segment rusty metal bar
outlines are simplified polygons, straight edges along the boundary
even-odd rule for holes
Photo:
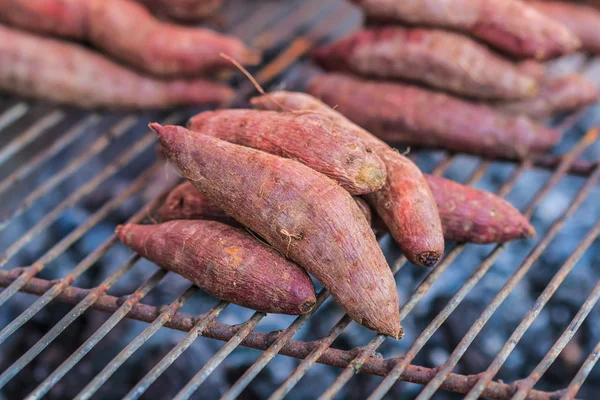
[[[20,182],[38,167],[46,161],[58,153],[76,140],[81,136],[86,133],[88,128],[101,120],[98,114],[92,114],[87,117],[75,125],[48,148],[35,156],[25,164],[20,167],[12,173],[5,179],[0,182],[0,196],[15,184]]]
[[[3,147],[0,153],[0,165],[6,162],[11,157],[44,133],[48,129],[54,126],[64,119],[65,115],[62,111],[56,110],[41,118],[27,130],[20,134],[7,145]]]
[[[41,339],[13,364],[0,375],[0,389],[4,386],[49,344],[73,321],[87,309],[119,279],[134,266],[136,262],[140,257],[134,254],[125,264],[106,279],[96,288],[87,295],[85,299],[81,302],[68,314],[64,317]]]
[[[29,108],[27,104],[20,101],[19,103],[12,105],[8,110],[4,111],[0,117],[0,130],[2,130],[23,116],[27,112]]]
[[[410,363],[435,332],[493,265],[495,261],[506,247],[502,243],[494,248],[461,287],[458,292],[454,295],[447,305],[434,319],[413,343],[407,352],[392,370],[369,397],[370,400],[379,399],[383,397],[400,377],[405,370],[409,367]],[[562,164],[530,202],[526,208],[525,215],[530,216],[536,205],[559,181],[569,166],[588,145],[584,137],[571,151],[563,160]],[[499,195],[504,196],[513,187],[522,171],[529,167],[531,161],[526,161],[515,173],[509,181],[510,185],[506,185],[500,190]]]
[[[319,358],[317,362],[344,369],[355,357],[357,353],[357,349],[346,351],[330,348]],[[202,332],[202,336],[213,339],[224,341],[230,341],[242,327],[232,326],[214,321]],[[280,350],[279,354],[301,359],[306,358],[319,342],[303,342],[292,339]],[[465,394],[477,380],[477,375],[468,376],[457,374],[450,374],[442,386],[443,389]],[[436,369],[427,368],[409,365],[404,373],[400,376],[400,380],[421,384],[425,384],[435,377]],[[371,357],[364,363],[361,370],[365,373],[386,376],[400,359],[389,359],[385,360]],[[277,335],[273,333],[266,333],[253,331],[248,334],[240,344],[244,346],[260,350],[267,350]],[[144,322],[151,323],[160,315],[160,308],[142,304],[136,304],[127,315],[128,318]],[[488,388],[484,391],[483,396],[491,399],[507,399],[516,391],[515,386],[497,382],[491,382]],[[104,295],[92,304],[91,308],[113,314],[120,308],[123,299],[108,295]],[[90,289],[83,289],[71,286],[58,296],[56,300],[70,304],[77,304],[84,299],[90,293]],[[194,316],[176,313],[164,326],[186,332],[194,327]],[[22,288],[23,292],[40,296],[52,286],[52,282],[37,278],[33,278],[29,283]],[[529,396],[534,400],[550,400],[554,395],[548,392],[532,391]],[[14,279],[9,272],[0,270],[0,286],[8,286]]]
[[[40,198],[81,168],[86,162],[98,154],[103,150],[115,139],[120,137],[127,132],[136,121],[136,118],[130,116],[122,120],[111,129],[108,134],[99,138],[92,144],[88,150],[78,156],[65,168],[53,176],[41,186],[25,197],[18,207],[11,211],[0,219],[0,232],[4,230],[12,220],[27,210]]]
[[[600,340],[596,345],[583,364],[567,388],[565,393],[561,396],[560,400],[570,400],[574,399],[577,393],[591,372],[600,357]]]
[[[75,398],[75,400],[87,400],[104,384],[129,357],[173,317],[173,316],[199,289],[192,284],[188,289],[174,300],[169,306],[161,308],[161,313],[152,323],[120,352]]]
[[[124,297],[122,304],[99,329],[50,375],[32,392],[28,396],[29,399],[40,399],[68,372],[103,338],[130,312],[133,307],[137,304],[154,288],[155,288],[169,272],[163,269],[159,269],[149,278],[132,294]]]
[[[54,286],[47,292],[39,298],[0,332],[0,344],[2,343],[20,327],[24,324],[67,287],[73,283],[76,279],[94,264],[90,262],[80,264],[64,278],[56,281]],[[131,196],[143,188],[156,169],[152,167],[139,177],[127,189],[107,203],[85,222],[86,223],[78,228],[86,230],[95,225],[107,216]],[[32,272],[40,268],[35,268],[27,271],[27,277],[32,277]],[[74,231],[76,237],[80,237],[84,235]],[[18,291],[20,285],[16,283],[13,287]],[[26,279],[18,279],[21,284],[25,283]]]
[[[586,235],[563,265],[557,272],[541,294],[495,358],[486,371],[482,373],[478,381],[465,398],[467,400],[477,400],[487,385],[494,377],[538,315],[581,257],[600,233],[600,220],[595,225]]]
[[[249,320],[245,322],[237,332],[231,338],[188,383],[181,390],[173,400],[180,400],[189,399],[198,388],[214,370],[250,333],[266,314],[258,312],[256,312]]]
[[[568,218],[578,209],[590,192],[597,184],[600,177],[600,168],[598,168],[590,177],[577,195],[574,200],[566,211],[550,228],[546,235],[530,253],[518,269],[509,279],[480,316],[475,322],[445,363],[441,367],[435,377],[418,396],[416,400],[421,400],[429,398],[434,394],[462,356],[468,347],[504,300],[533,265],[546,248],[551,241],[558,233]],[[544,189],[538,193],[545,193]],[[530,206],[534,206],[532,202]]]
[[[517,385],[518,390],[511,399],[515,400],[524,400],[537,382],[555,360],[575,334],[589,314],[597,302],[600,297],[600,282],[598,282],[591,293],[568,326],[560,337],[537,366],[526,379],[519,381]]]
[[[150,371],[132,388],[124,398],[124,400],[133,400],[138,399],[159,376],[191,345],[206,327],[211,322],[226,308],[229,303],[221,301],[207,313],[201,315],[196,318],[198,322],[189,332],[183,340],[176,346]]]

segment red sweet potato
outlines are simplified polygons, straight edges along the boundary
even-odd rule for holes
[[[316,302],[315,290],[309,276],[299,267],[285,258],[275,250],[263,244],[243,229],[233,227],[214,221],[199,221],[179,220],[156,225],[142,225],[130,224],[118,226],[116,232],[118,239],[145,258],[170,271],[178,273],[191,281],[201,289],[219,299],[263,312],[296,315],[307,313],[313,308]]]
[[[496,108],[512,114],[522,114],[527,115],[533,118],[546,118],[559,113],[573,111],[591,104],[595,103],[598,99],[599,94],[596,86],[581,75],[574,74],[556,78],[550,78],[542,82],[541,88],[537,96],[533,98],[507,102],[500,102],[496,104]]]
[[[215,220],[229,224],[236,223],[234,219],[226,214],[221,208],[212,202],[198,191],[188,180],[175,188],[170,192],[164,203],[157,211],[157,218],[162,222],[174,220],[187,220],[202,219]],[[372,218],[371,209],[364,199],[354,195],[353,198],[370,225]]]
[[[434,200],[421,172],[414,163],[338,113],[309,95],[289,92],[277,92],[265,97],[258,97],[251,101],[258,108],[277,109],[278,105],[271,101],[271,97],[288,109],[320,112],[327,117],[335,124],[362,139],[367,145],[371,146],[386,165],[387,179],[383,189],[365,196],[379,214],[408,259],[416,265],[431,266],[437,263],[444,250],[444,244],[441,223]]]
[[[39,37],[4,27],[0,25],[0,89],[21,95],[35,97],[85,107],[165,108],[177,105],[192,104],[202,105],[223,103],[232,98],[233,92],[229,87],[201,79],[188,80],[162,81],[142,76],[126,69],[89,50],[77,45]]]
[[[193,22],[201,20],[211,16],[219,9],[221,8],[223,1],[221,0],[136,0],[139,2],[143,3],[155,13],[161,15],[177,20],[187,22]]]
[[[528,59],[517,63],[517,67],[522,73],[527,75],[533,78],[538,81],[542,81],[545,77],[547,73],[546,66],[542,63],[538,61],[532,59]]]
[[[437,147],[494,158],[504,158],[509,159],[522,158],[532,153],[545,152],[560,140],[558,133],[551,129],[536,123],[525,116],[513,116],[502,113],[487,106],[462,100],[449,95],[403,84],[369,81],[339,74],[323,74],[312,79],[308,88],[309,92],[331,106],[337,106],[337,110],[357,124],[385,141],[400,142],[414,146]]]
[[[440,216],[445,238],[452,241],[484,243],[502,242],[536,235],[535,231],[524,216],[509,203],[494,194],[462,185],[443,178],[425,174],[424,177],[433,194]],[[300,110],[310,110],[322,113],[362,138],[367,142],[370,137],[373,143],[380,141],[368,132],[351,122],[338,112],[308,94],[279,91],[270,94],[252,99],[252,104],[259,108],[274,109],[278,106],[275,102],[289,109]],[[385,212],[381,214],[385,224],[390,227],[393,236],[395,230],[394,226],[402,222],[396,222],[393,213]],[[391,163],[388,167],[388,181],[393,180],[399,175],[394,172],[395,164]],[[393,208],[397,204],[402,204],[403,198],[392,194],[388,194]],[[384,196],[379,197],[372,194],[368,196],[373,204],[377,204]],[[391,192],[400,187],[400,183],[381,190]],[[396,153],[399,159],[400,154]]]
[[[376,191],[384,185],[386,177],[385,167],[382,162],[364,142],[353,135],[338,129],[320,114],[310,113],[281,113],[273,111],[245,110],[236,110],[229,109],[201,113],[191,118],[187,125],[188,129],[212,136],[233,143],[258,149],[276,155],[297,160],[336,181],[351,194],[363,194]]]
[[[224,35],[205,29],[179,26],[161,22],[151,15],[146,8],[139,4],[129,0],[1,0],[0,5],[0,19],[12,25],[39,33],[56,35],[81,40],[87,40],[110,55],[148,73],[161,76],[175,76],[205,73],[220,68],[231,68],[232,64],[220,56],[221,52],[228,54],[243,64],[253,64],[259,61],[258,54],[250,50],[236,38]]]
[[[230,143],[175,126],[163,127],[158,124],[150,124],[151,128],[156,132],[167,156],[180,171],[201,193],[223,208],[226,213],[254,231],[275,248],[319,279],[354,321],[378,332],[397,338],[402,336],[399,318],[399,303],[393,275],[366,220],[350,195],[333,181],[299,162]]]
[[[576,36],[561,24],[541,14],[531,7],[519,0],[414,0],[408,1],[386,0],[352,0],[359,5],[371,19],[393,20],[411,24],[445,28],[465,32],[505,52],[518,57],[532,57],[543,59],[567,53],[577,49],[580,44]]]
[[[468,187],[443,178],[431,175],[426,175],[427,181],[435,197],[442,220],[445,238],[460,242],[491,243],[500,243],[520,238],[535,237],[535,230],[524,216],[508,202],[489,192]]]
[[[530,1],[527,3],[541,13],[563,24],[578,37],[581,43],[581,49],[587,52],[595,54],[600,54],[600,12],[592,7],[571,2],[555,1]]]
[[[489,51],[486,47],[463,35],[455,33],[439,30],[394,26],[361,30],[333,43],[320,48],[313,54],[316,61],[328,70],[352,72],[367,76],[382,78],[405,79],[422,83],[470,97],[501,99],[516,99],[533,96],[537,92],[538,86],[536,79],[523,72],[518,66]]]

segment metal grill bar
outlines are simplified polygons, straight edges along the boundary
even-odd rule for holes
[[[561,396],[561,400],[570,400],[574,399],[577,393],[590,373],[600,357],[600,340],[596,345],[593,350],[583,364],[567,388],[567,389],[563,396]]]
[[[64,119],[65,115],[62,111],[54,111],[39,120],[32,126],[24,132],[16,137],[14,140],[4,147],[0,153],[0,165],[4,163],[15,154],[39,137],[48,129],[58,124],[62,120]]]
[[[0,117],[0,130],[2,130],[20,118],[26,113],[29,108],[28,105],[22,102],[19,102],[4,112]]]
[[[446,362],[439,370],[435,377],[418,396],[416,400],[421,400],[429,398],[434,394],[462,356],[470,344],[481,330],[485,324],[518,283],[533,265],[551,241],[558,233],[566,221],[579,207],[597,183],[600,176],[600,168],[598,168],[580,191],[567,211],[554,223],[545,236],[532,251],[525,261],[501,289],[464,337]]]
[[[492,266],[501,253],[504,249],[506,245],[498,245],[492,251],[477,268],[448,303],[446,307],[441,311],[414,342],[404,356],[391,372],[371,395],[370,400],[382,398],[391,388],[418,353],[441,325]],[[558,182],[564,174],[564,170],[568,169],[569,163],[576,158],[589,145],[584,137],[580,142],[569,154],[564,160],[563,163],[557,171],[548,181],[532,200],[526,208],[525,215],[530,216],[536,205]],[[509,181],[514,183],[522,170],[517,170],[517,174]],[[501,190],[501,195],[505,195],[511,186],[506,185],[505,190]],[[548,233],[545,238],[548,238]]]
[[[168,321],[172,318],[175,313],[200,289],[192,285],[168,306],[163,308],[159,316],[139,335],[124,349],[76,396],[75,400],[87,400],[103,385],[130,356],[150,338]]]
[[[67,133],[54,143],[46,150],[40,153],[23,165],[0,183],[0,195],[2,195],[5,191],[24,179],[26,177],[42,164],[58,153],[86,133],[90,127],[100,121],[100,117],[96,114],[92,114],[71,128]]]
[[[226,308],[229,303],[221,301],[209,312],[196,318],[199,320],[182,341],[175,347],[148,373],[144,377],[124,398],[124,400],[131,400],[138,399],[159,376],[186,350],[196,339],[206,327],[211,322]]]
[[[465,398],[465,400],[476,400],[481,394],[487,385],[494,377],[527,330],[576,264],[586,250],[600,233],[600,221],[587,234],[564,264],[557,272],[533,305],[529,311],[485,372],[481,376],[477,383],[471,390]]]

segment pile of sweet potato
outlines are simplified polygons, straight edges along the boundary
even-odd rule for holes
[[[454,151],[507,159],[521,159],[533,154],[548,151],[560,138],[558,133],[542,125],[537,120],[576,110],[598,100],[598,88],[580,75],[556,76],[548,73],[543,61],[579,50],[597,53],[600,48],[600,12],[589,7],[565,2],[554,2],[510,0],[425,0],[407,1],[385,0],[353,0],[366,14],[367,27],[318,49],[313,53],[313,59],[328,72],[313,78],[308,85],[308,92],[336,109],[356,123],[386,141],[412,146],[445,148]]]
[[[139,3],[132,0],[0,0],[0,89],[22,95],[85,107],[138,108],[161,108],[179,105],[221,104],[232,98],[233,92],[228,86],[206,79],[217,72],[232,65],[219,55],[225,53],[244,64],[254,64],[260,62],[260,54],[250,49],[238,39],[206,29],[173,24],[157,19],[150,11],[178,19],[193,20],[207,17],[219,8],[221,1],[191,0],[143,0]],[[91,44],[96,50],[91,50],[76,42]]]
[[[467,187],[440,177],[424,175],[412,161],[319,100],[307,94],[281,91],[251,99],[255,109],[225,109],[200,113],[189,120],[186,127],[149,124],[157,135],[165,156],[187,181],[174,189],[157,211],[152,225],[126,225],[117,227],[117,235],[124,244],[166,269],[179,273],[215,297],[261,311],[296,315],[311,311],[316,301],[315,290],[308,273],[321,282],[352,319],[375,331],[396,338],[402,337],[399,312],[399,298],[394,278],[373,232],[389,230],[407,258],[415,265],[431,268],[443,256],[445,240],[481,243],[503,242],[535,236],[535,231],[524,216],[506,201],[490,193]]]

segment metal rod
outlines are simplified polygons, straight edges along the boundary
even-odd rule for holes
[[[557,272],[541,294],[518,326],[485,372],[481,374],[478,381],[465,398],[465,400],[477,400],[486,386],[494,377],[530,326],[576,264],[581,257],[600,233],[600,220],[595,225],[586,235],[562,266]]]
[[[140,256],[134,255],[120,268],[114,272],[100,285],[90,292],[71,312],[66,315],[30,349],[0,375],[0,388],[4,387],[6,384],[57,337],[72,322],[86,310],[115,283],[121,277],[133,267]]]
[[[27,399],[40,399],[68,372],[103,338],[127,315],[132,308],[148,294],[151,290],[157,286],[166,275],[168,271],[163,269],[159,269],[131,295],[124,297],[125,301],[122,304],[98,330],[89,338],[66,360],[31,393],[27,397]]]
[[[197,317],[197,323],[189,332],[183,340],[176,346],[150,371],[132,388],[124,398],[124,400],[137,400],[159,376],[193,343],[210,322],[217,318],[220,313],[226,308],[229,303],[221,301],[207,313]]]
[[[89,262],[81,263],[62,279],[58,280],[52,288],[39,298],[0,332],[0,344],[2,343],[20,327],[30,319],[67,287],[73,283],[77,278],[91,267],[95,263]],[[102,220],[136,192],[142,189],[152,175],[155,169],[151,168],[144,173],[131,184],[128,189],[107,203],[92,216],[79,229],[84,228],[88,229]],[[19,279],[20,284],[26,284],[25,279]],[[13,285],[10,285],[18,290],[18,285]],[[31,273],[27,274],[31,278]],[[82,235],[75,235],[79,237]]]
[[[544,237],[530,253],[525,260],[517,270],[509,279],[480,316],[474,323],[467,333],[445,363],[441,367],[433,380],[429,382],[423,391],[417,396],[417,400],[421,400],[429,398],[435,393],[447,376],[458,362],[468,347],[505,299],[512,291],[537,260],[551,241],[558,233],[568,218],[578,209],[590,192],[597,184],[600,177],[600,167],[590,176],[567,210],[551,227]]]
[[[2,130],[20,118],[28,111],[29,107],[26,103],[20,102],[11,107],[0,115],[0,130]]]
[[[24,132],[16,136],[8,145],[4,146],[0,152],[0,165],[6,162],[11,157],[44,133],[48,129],[54,126],[64,119],[65,115],[62,111],[55,110],[37,121],[37,122]]]
[[[258,312],[256,312],[249,320],[245,322],[229,340],[209,361],[181,390],[173,400],[181,400],[188,399],[220,364],[249,334],[266,314]]]
[[[131,342],[82,390],[75,398],[75,400],[87,400],[102,386],[131,355],[158,331],[166,322],[170,320],[177,311],[200,289],[192,285],[183,293],[179,296],[168,306],[163,308],[159,316],[147,327]]]
[[[600,340],[596,345],[583,364],[567,388],[566,391],[560,399],[563,400],[570,400],[574,399],[576,395],[596,364],[600,356]]]
[[[589,296],[567,328],[541,361],[527,378],[518,382],[518,390],[511,399],[516,400],[524,400],[533,387],[554,361],[573,337],[583,322],[587,317],[597,302],[600,297],[600,282],[598,282]]]
[[[17,183],[21,181],[42,164],[65,148],[87,132],[88,128],[101,120],[98,114],[91,114],[71,128],[68,132],[55,142],[48,148],[37,155],[12,173],[5,179],[0,182],[0,195]]]

